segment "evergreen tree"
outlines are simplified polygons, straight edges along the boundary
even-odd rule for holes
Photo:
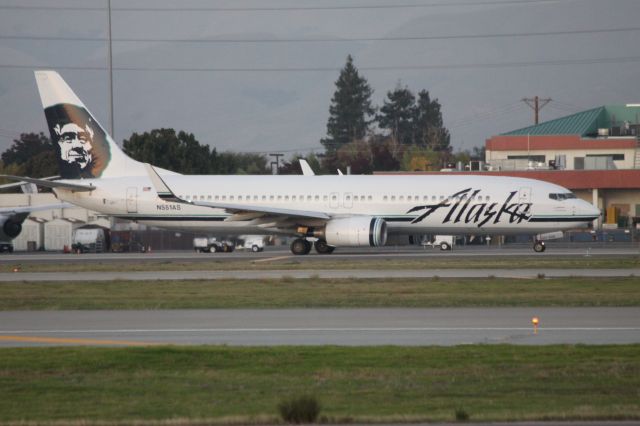
[[[374,109],[371,104],[371,97],[373,92],[366,79],[360,76],[357,69],[353,64],[353,58],[349,54],[345,67],[341,70],[340,75],[335,84],[336,90],[333,96],[329,110],[330,114],[327,125],[327,138],[322,139],[321,142],[329,153],[333,153],[342,146],[353,141],[361,139],[366,135],[370,122],[370,118],[374,113]]]
[[[394,91],[388,93],[383,105],[380,109],[380,113],[377,118],[378,124],[380,128],[389,130],[393,138],[400,143],[406,145],[413,144],[415,139],[415,134],[413,121],[416,114],[415,97],[411,91],[406,86],[403,88],[398,85]]]
[[[208,145],[201,145],[192,134],[181,131],[177,133],[174,129],[155,129],[140,135],[135,132],[129,139],[124,141],[123,148],[126,154],[139,161],[146,162],[162,168],[185,174],[206,174],[211,172],[212,166],[212,160],[215,156],[215,149],[212,154]]]
[[[42,177],[58,175],[58,163],[56,159],[56,151],[49,138],[42,133],[22,133],[19,139],[14,139],[13,143],[10,148],[3,152],[0,158],[5,167],[13,166],[15,170],[15,174],[36,177]]]
[[[443,125],[441,106],[437,99],[431,100],[428,91],[422,90],[418,95],[416,110],[414,119],[417,143],[422,146],[427,147],[435,151],[450,151],[450,137],[449,132]]]

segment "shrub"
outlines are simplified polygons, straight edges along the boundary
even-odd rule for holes
[[[465,421],[469,420],[469,414],[462,408],[457,408],[455,411],[455,417],[457,421]]]
[[[302,423],[314,423],[318,417],[321,407],[317,400],[311,396],[303,396],[279,402],[278,409],[283,420],[288,423],[293,423],[297,424]]]

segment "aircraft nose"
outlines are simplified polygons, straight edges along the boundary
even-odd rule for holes
[[[584,210],[586,215],[600,217],[601,213],[600,209],[588,202],[584,201],[583,210]]]

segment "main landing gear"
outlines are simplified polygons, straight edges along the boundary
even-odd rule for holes
[[[312,247],[311,243],[305,239],[301,238],[297,238],[291,243],[290,248],[291,252],[295,255],[307,255],[310,251]]]
[[[534,243],[533,248],[535,252],[540,253],[545,251],[546,247],[544,241],[538,240],[537,239]]]
[[[316,252],[319,254],[330,254],[334,251],[335,247],[333,246],[328,245],[328,244],[325,240],[319,239],[314,243],[314,244]]]
[[[310,252],[312,247],[312,243],[307,240],[303,238],[296,238],[291,244],[290,248],[291,252],[295,255],[306,255]],[[313,245],[319,254],[329,254],[334,251],[335,247],[328,245],[326,241],[319,238]]]

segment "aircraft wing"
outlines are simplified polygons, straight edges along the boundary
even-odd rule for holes
[[[6,189],[20,186],[26,184],[26,182],[22,181],[18,182],[14,182],[14,183],[0,185],[0,189]],[[59,176],[49,176],[51,177],[40,178],[43,180],[48,180],[57,179],[61,177]]]
[[[0,213],[11,214],[28,213],[36,211],[41,211],[55,209],[70,208],[77,207],[69,203],[58,203],[54,204],[47,204],[32,206],[6,207],[0,208]]]
[[[286,209],[262,206],[227,203],[207,202],[203,201],[187,200],[178,198],[150,164],[145,163],[146,169],[159,197],[163,200],[206,207],[224,209],[232,213],[239,214],[245,213],[250,214],[269,215],[328,220],[332,217],[322,212],[291,209]]]
[[[26,182],[35,184],[39,186],[51,188],[58,188],[81,192],[86,191],[92,191],[96,189],[96,187],[92,185],[85,185],[69,183],[68,182],[52,181],[44,179],[37,179],[33,178],[9,175],[0,175],[0,177],[22,183]]]

